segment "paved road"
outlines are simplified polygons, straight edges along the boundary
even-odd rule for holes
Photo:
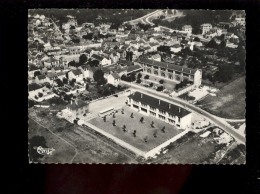
[[[131,88],[133,89],[142,91],[144,93],[154,96],[158,98],[159,97],[165,99],[170,102],[175,104],[180,105],[189,110],[193,112],[197,112],[197,113],[201,114],[208,119],[224,130],[238,140],[238,142],[245,143],[246,140],[245,137],[240,134],[231,127],[227,125],[223,119],[211,114],[196,106],[176,97],[170,97],[166,94],[162,93],[140,86],[132,84],[131,83]],[[125,82],[123,83],[126,84],[130,85],[129,83]]]
[[[147,18],[147,17],[152,16],[155,14],[156,14],[162,10],[157,10],[144,16],[136,19],[125,22],[123,23],[132,23],[137,22],[138,24],[138,21],[142,21]]]

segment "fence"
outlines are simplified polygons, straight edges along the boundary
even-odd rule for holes
[[[171,95],[175,96],[179,96],[195,88],[195,85],[192,85],[188,86],[182,89],[177,92],[172,92]]]

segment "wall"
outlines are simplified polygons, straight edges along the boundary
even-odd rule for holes
[[[191,119],[192,113],[191,113],[187,115],[186,116],[181,118],[180,123],[180,127],[183,129],[187,128],[186,127],[191,125]]]
[[[181,133],[175,136],[163,143],[153,149],[146,153],[145,154],[145,158],[147,159],[149,157],[153,157],[155,155],[160,153],[161,149],[167,146],[171,143],[175,141],[183,136],[190,131],[188,130],[186,130]]]

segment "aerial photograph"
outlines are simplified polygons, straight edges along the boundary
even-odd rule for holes
[[[29,9],[28,15],[28,163],[83,164],[216,164],[237,165],[246,164],[246,101],[246,84],[245,80],[246,52],[245,47],[246,35],[245,10],[188,10],[166,9]]]

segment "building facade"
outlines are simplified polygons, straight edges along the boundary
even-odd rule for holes
[[[181,66],[175,65],[168,63],[164,62],[160,62],[148,59],[140,58],[139,61],[143,68],[143,72],[153,75],[158,76],[164,79],[174,80],[175,81],[179,82],[184,80],[185,79],[189,80],[187,81],[192,81],[195,86],[197,87],[201,85],[202,79],[202,71],[198,69],[185,68]]]
[[[147,95],[139,92],[136,92],[128,96],[128,105],[133,109],[145,115],[154,117],[155,118],[161,120],[178,128],[185,129],[191,125],[191,121],[192,113],[185,109],[175,105]]]
[[[202,34],[204,34],[209,31],[210,31],[211,28],[212,30],[212,25],[208,23],[204,24],[203,23],[200,27],[202,31]]]

